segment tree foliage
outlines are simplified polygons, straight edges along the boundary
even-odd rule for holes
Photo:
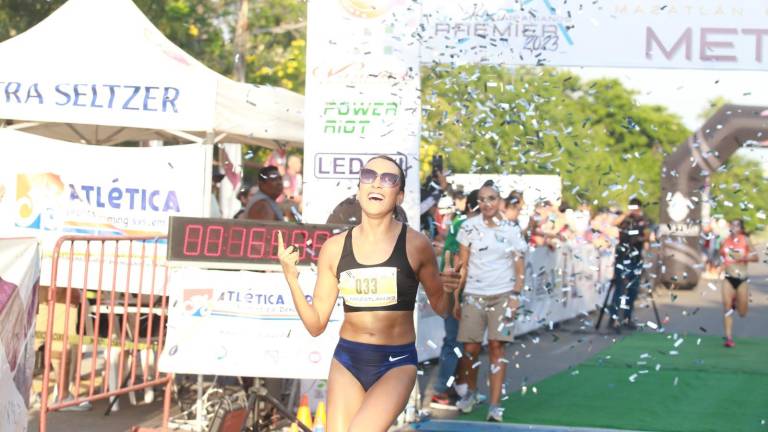
[[[306,2],[300,1],[272,0],[257,0],[252,8],[249,23],[251,30],[250,53],[246,58],[249,73],[248,78],[249,82],[277,85],[300,93],[304,92],[306,66]]]
[[[519,68],[512,70],[489,66],[468,66],[456,68],[438,66],[423,70],[424,133],[422,143],[422,155],[430,155],[438,151],[446,153],[449,167],[456,172],[515,174],[560,174],[563,180],[563,197],[571,206],[584,201],[599,206],[624,205],[632,195],[651,203],[648,214],[657,215],[657,203],[660,191],[659,178],[663,157],[690,134],[679,118],[660,106],[638,105],[634,100],[634,92],[625,88],[616,80],[583,81],[578,76],[565,71],[548,68]]]
[[[63,0],[37,1],[23,0],[0,0],[0,42],[17,35],[25,31],[49,15],[62,4],[66,2]]]
[[[760,164],[756,161],[735,155],[729,159],[727,163],[712,176],[710,190],[711,212],[713,216],[718,217],[723,216],[726,220],[743,219],[747,231],[761,230],[765,229],[766,211],[768,207],[768,193]]]

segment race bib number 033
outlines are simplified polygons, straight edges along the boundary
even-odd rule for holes
[[[339,286],[340,292],[343,297],[346,304],[355,307],[376,307],[393,305],[397,303],[397,267],[374,267],[372,268],[362,268],[349,270],[344,272],[340,275]]]

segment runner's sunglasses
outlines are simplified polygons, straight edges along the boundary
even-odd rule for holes
[[[368,168],[364,168],[360,170],[360,184],[373,184],[378,176],[381,186],[389,188],[394,187],[398,185],[400,181],[400,176],[396,174],[390,173],[382,173],[380,174],[374,170]]]

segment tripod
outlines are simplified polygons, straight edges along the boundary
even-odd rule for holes
[[[599,330],[599,328],[612,293],[616,287],[617,278],[621,277],[618,271],[614,270],[614,275],[608,287],[604,300],[603,304],[599,312],[598,319],[595,326],[595,330]],[[652,287],[649,291],[651,301],[656,321],[657,326],[661,328],[661,321],[657,306],[654,298],[653,291]],[[638,279],[638,283],[640,282]]]

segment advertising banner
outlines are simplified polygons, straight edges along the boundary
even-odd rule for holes
[[[211,147],[197,144],[164,147],[138,148],[109,147],[73,144],[0,128],[0,235],[32,236],[42,240],[43,262],[41,284],[50,285],[51,256],[56,240],[63,235],[134,235],[163,237],[167,235],[169,215],[203,216],[205,201],[209,195],[205,192],[205,169],[210,163]],[[77,246],[72,252],[79,260],[86,252]],[[95,260],[102,251],[92,248],[88,251]],[[73,286],[81,286],[82,277],[74,276]],[[165,257],[163,240],[159,246],[163,249],[159,255]],[[67,249],[62,251],[65,258],[71,252]],[[113,256],[111,249],[106,255]],[[147,251],[153,251],[154,244]]]
[[[50,74],[50,68],[40,68],[47,72],[38,77],[21,76],[3,68],[0,72],[0,89],[4,96],[0,104],[0,118],[19,118],[37,121],[66,122],[80,124],[96,124],[158,129],[203,130],[204,124],[212,127],[213,109],[215,105],[215,83],[208,82],[208,91],[202,91],[199,82],[178,76],[165,80],[155,77],[116,77],[112,68],[102,76],[113,75],[110,80],[96,79],[95,71],[88,72],[94,79],[84,79],[80,76],[67,78],[58,74]],[[146,68],[156,74],[156,68]]]
[[[332,313],[326,330],[319,337],[312,337],[303,326],[295,309],[289,288],[282,273],[268,273],[241,271],[219,271],[190,268],[178,268],[171,272],[168,289],[170,300],[167,340],[159,364],[161,371],[194,374],[319,379],[327,379],[331,360],[337,341],[343,315],[340,297]],[[299,281],[310,303],[316,276],[312,271],[302,271]]]
[[[39,287],[40,267],[40,252],[37,240],[29,238],[0,238],[0,430],[12,432],[27,431],[28,402],[32,383],[35,358],[34,331],[38,302],[37,295]]]
[[[388,154],[400,163],[407,176],[404,206],[411,226],[418,225],[419,183],[418,174],[420,109],[419,43],[415,35],[418,29],[420,9],[419,3],[402,0],[387,1],[313,0],[308,3],[308,35],[304,159],[304,218],[311,223],[325,223],[337,204],[356,193],[360,168],[372,157],[379,154]]]
[[[174,268],[169,277],[169,307],[167,340],[160,361],[160,369],[165,372],[307,379],[326,379],[343,319],[342,299],[338,299],[326,330],[319,337],[312,337],[304,327],[295,310],[289,288],[282,274],[242,271],[221,271],[192,268]],[[545,247],[533,249],[526,259],[526,284],[530,289],[524,294],[525,300],[514,327],[515,334],[520,335],[594,310],[601,300],[601,295],[611,277],[612,254],[602,255],[590,244],[571,241],[553,250]],[[424,292],[420,290],[417,297],[417,349],[419,362],[438,358],[444,334],[443,320],[432,311]],[[300,275],[300,285],[310,302],[317,274],[304,270]]]
[[[167,130],[204,131],[213,129],[217,94],[218,77],[169,41],[139,10],[132,2],[79,0],[65,3],[47,18],[20,35],[3,41],[0,50],[3,66],[0,71],[0,118],[39,122],[51,122]],[[94,140],[109,139],[96,131]]]
[[[526,257],[526,285],[529,289],[524,296],[525,300],[515,325],[515,334],[519,335],[591,312],[597,308],[602,300],[601,294],[609,282],[612,274],[604,271],[609,266],[604,261],[612,261],[612,255],[601,255],[597,249],[590,244],[576,241],[569,241],[554,249],[546,247],[536,247]]]
[[[529,65],[704,69],[763,70],[768,67],[768,5],[760,1],[686,0],[655,1],[641,0],[618,0],[607,2],[570,2],[566,0],[486,0],[478,2],[448,1],[424,1],[420,35],[422,44],[421,63]]]

